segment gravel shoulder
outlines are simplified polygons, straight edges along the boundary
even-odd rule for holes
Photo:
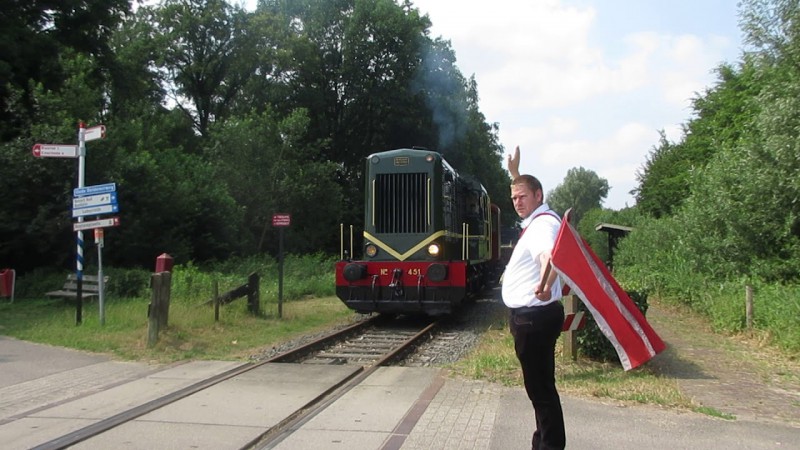
[[[667,344],[668,348],[648,363],[656,372],[675,379],[683,393],[691,398],[699,405],[732,415],[741,420],[772,421],[800,426],[800,361],[790,359],[758,341],[757,337],[745,335],[727,336],[714,333],[706,322],[695,314],[682,309],[651,302],[647,315],[648,321]]]

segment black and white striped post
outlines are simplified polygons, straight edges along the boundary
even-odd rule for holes
[[[82,290],[83,268],[84,261],[83,254],[83,243],[84,245],[83,231],[80,229],[76,231],[76,281],[77,285],[76,296],[76,324],[82,324]],[[78,141],[78,172],[77,189],[83,188],[85,184],[85,156],[86,152],[85,141],[85,122],[79,122]],[[77,218],[78,223],[83,222],[83,216]]]

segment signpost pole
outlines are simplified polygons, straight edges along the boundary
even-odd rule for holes
[[[76,278],[77,282],[76,303],[76,326],[82,323],[82,286],[83,264],[83,231],[78,229],[77,234],[76,267]],[[86,152],[85,141],[85,124],[80,120],[78,135],[79,146],[78,151],[78,189],[83,188],[85,184],[85,156]],[[83,222],[83,217],[78,217],[78,223]]]
[[[115,193],[107,196],[100,195],[84,198],[79,201],[73,200],[73,217],[78,219],[73,225],[73,229],[76,233],[76,325],[80,325],[82,321],[83,271],[84,262],[83,253],[84,241],[83,230],[105,226],[119,226],[119,219],[99,221],[84,223],[84,216],[94,214],[116,213],[118,209]],[[93,190],[85,189],[85,171],[86,141],[105,138],[105,125],[100,125],[87,129],[83,121],[79,121],[78,138],[78,145],[46,144],[38,143],[32,146],[32,153],[34,157],[78,158],[78,164],[77,187],[74,192],[74,198],[86,197],[91,191],[97,194],[115,192],[116,188],[113,184],[108,185],[92,186]],[[99,286],[102,309],[102,293],[103,286],[101,277]]]
[[[85,216],[102,214],[119,211],[117,202],[115,182],[106,184],[84,187],[74,190],[72,216],[81,219]],[[98,273],[99,318],[101,326],[105,324],[105,288],[103,272],[102,251],[104,244],[104,227],[114,227],[119,225],[119,217],[108,218],[85,221],[81,220],[73,224],[73,230],[77,232],[93,229],[98,255]]]
[[[94,231],[95,242],[97,246],[98,258],[98,291],[99,313],[99,321],[101,326],[105,325],[104,302],[104,289],[105,291],[103,274],[102,255],[102,250],[104,243],[104,235],[103,228],[96,228]]]
[[[278,317],[282,319],[282,311],[283,289],[283,266],[284,262],[283,253],[283,240],[284,232],[283,234],[284,227],[280,227],[279,230],[279,280],[278,313]]]
[[[283,252],[284,228],[291,225],[291,214],[280,213],[276,214],[273,214],[272,223],[273,227],[279,227],[279,281],[278,304],[278,318],[282,317],[283,286]]]

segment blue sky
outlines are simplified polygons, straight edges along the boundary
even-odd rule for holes
[[[742,47],[735,0],[676,0],[670,1],[626,0],[414,0],[415,6],[431,18],[433,35],[450,40],[457,57],[457,64],[465,76],[476,76],[482,110],[489,122],[499,123],[501,141],[508,155],[519,144],[522,154],[521,171],[539,177],[547,192],[562,182],[569,168],[584,167],[607,179],[611,188],[604,206],[615,210],[636,204],[629,192],[637,186],[636,174],[659,139],[659,130],[664,130],[672,142],[681,139],[681,125],[691,118],[690,100],[717,81],[713,70],[723,62],[738,63]]]
[[[581,167],[592,170],[608,181],[611,188],[603,206],[616,210],[636,204],[629,192],[637,186],[636,172],[642,167],[663,130],[671,141],[681,140],[681,126],[691,118],[690,100],[717,81],[713,70],[724,62],[735,64],[740,60],[742,45],[735,0],[412,0],[414,5],[432,20],[432,36],[449,40],[457,56],[457,65],[466,77],[476,76],[481,109],[489,122],[499,123],[499,138],[508,155],[518,144],[522,152],[521,172],[538,176],[547,193],[561,183],[570,168]],[[252,10],[257,0],[234,0]]]

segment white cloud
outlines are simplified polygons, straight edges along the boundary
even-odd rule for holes
[[[608,180],[612,187],[606,206],[617,209],[634,203],[628,192],[636,186],[636,174],[659,139],[659,130],[664,130],[669,140],[677,141],[682,135],[680,125],[690,118],[690,100],[713,82],[712,70],[732,51],[735,38],[716,30],[723,15],[706,0],[670,2],[668,10],[644,6],[622,10],[621,2],[583,1],[579,7],[567,0],[495,0],[489,3],[473,0],[417,0],[413,3],[432,18],[434,35],[451,40],[460,69],[467,76],[476,75],[482,109],[489,122],[499,122],[501,141],[510,153],[517,144],[522,148],[521,170],[539,176],[547,191],[560,184],[569,169],[580,166],[592,170]],[[660,17],[668,12],[686,19],[681,22]],[[723,16],[735,22],[735,9]],[[650,16],[637,20],[641,12],[650,12]],[[689,27],[694,22],[696,27],[688,31],[679,27]]]
[[[581,138],[578,133],[574,133],[571,140],[559,140],[553,139],[551,143],[545,146],[541,158],[543,162],[553,165],[558,165],[567,162],[570,167],[579,166],[594,170],[599,167],[618,167],[618,161],[628,161],[639,154],[642,145],[648,145],[658,138],[658,132],[640,123],[633,122],[624,124],[619,128],[605,137],[598,139],[591,139]]]
[[[563,135],[568,135],[571,133],[577,132],[579,128],[579,122],[573,118],[559,117],[556,116],[549,119],[548,124],[548,128],[552,130],[552,134],[556,136]]]

